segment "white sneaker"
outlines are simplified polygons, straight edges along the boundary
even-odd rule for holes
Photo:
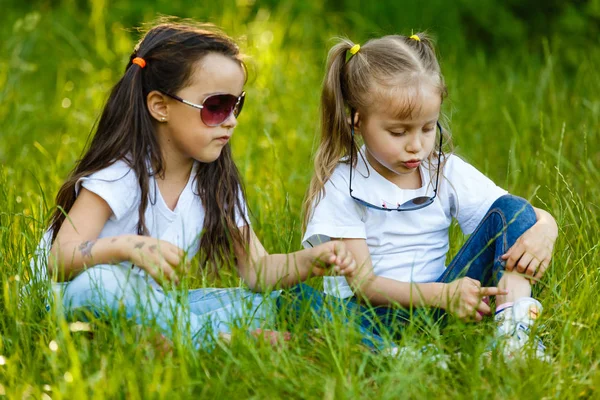
[[[531,329],[536,320],[541,313],[543,308],[540,302],[530,297],[526,297],[515,301],[513,305],[506,308],[496,313],[494,318],[498,325],[497,329],[496,340],[493,347],[501,346],[503,354],[507,359],[511,359],[532,353],[536,358],[546,362],[550,361],[550,357],[544,353],[546,349],[540,338],[536,336],[532,336]]]

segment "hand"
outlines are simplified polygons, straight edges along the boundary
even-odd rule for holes
[[[494,287],[482,287],[480,282],[469,277],[465,277],[446,284],[442,293],[442,302],[441,307],[462,320],[469,321],[473,320],[480,321],[483,319],[483,315],[487,315],[491,314],[491,308],[481,299],[487,296],[502,295],[508,294],[507,290]]]
[[[528,275],[536,280],[541,279],[550,263],[554,245],[557,237],[558,231],[555,221],[549,214],[542,210],[535,210],[540,211],[546,214],[540,215],[539,221],[519,237],[515,243],[501,258],[506,261],[505,271],[515,271],[515,267],[518,272]]]
[[[313,248],[313,256],[312,265],[313,275],[321,276],[330,274],[327,274],[327,270],[333,266],[332,270],[335,274],[349,277],[353,277],[357,273],[358,269],[353,255],[347,248],[345,242],[337,240],[324,243]]]
[[[179,284],[179,279],[175,271],[180,265],[184,259],[184,251],[180,248],[166,241],[160,240],[155,238],[137,235],[132,235],[126,237],[123,243],[127,257],[133,264],[143,269],[159,283],[164,286],[168,282]],[[183,266],[186,270],[188,266],[186,262]]]

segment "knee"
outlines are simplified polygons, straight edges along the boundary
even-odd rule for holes
[[[509,225],[515,221],[519,221],[519,225],[528,228],[532,226],[536,223],[537,219],[534,209],[528,201],[520,197],[508,194],[500,197],[493,203],[490,209],[493,210],[497,210],[501,212]]]

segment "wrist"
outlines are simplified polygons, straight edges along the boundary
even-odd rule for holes
[[[430,284],[430,296],[425,297],[426,306],[438,308],[446,310],[447,308],[447,302],[449,285],[447,283],[435,282]]]
[[[314,253],[315,255],[315,248],[309,248],[307,249],[303,249],[291,254],[293,257],[293,261],[294,267],[298,269],[303,278],[308,275],[312,269],[315,258]]]
[[[558,228],[557,224],[555,220],[550,213],[544,210],[539,209],[535,209],[538,223],[542,224],[545,228],[547,236],[553,239],[556,239],[558,235]]]
[[[121,236],[116,236],[111,240],[111,244],[113,248],[114,253],[119,260],[124,261],[132,261],[133,240],[136,235],[119,235]]]

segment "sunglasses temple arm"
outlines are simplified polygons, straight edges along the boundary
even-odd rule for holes
[[[352,196],[352,177],[353,161],[354,139],[354,110],[351,110],[351,137],[350,158],[350,165],[349,186],[349,191],[351,198]]]

